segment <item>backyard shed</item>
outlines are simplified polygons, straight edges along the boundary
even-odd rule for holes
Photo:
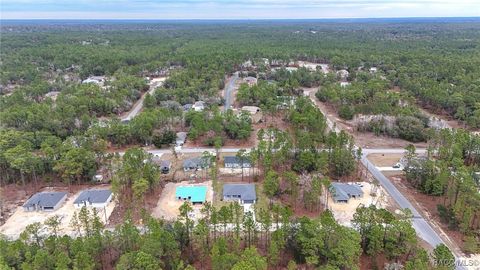
[[[54,211],[58,209],[67,198],[67,192],[40,192],[33,195],[23,206],[25,211]]]

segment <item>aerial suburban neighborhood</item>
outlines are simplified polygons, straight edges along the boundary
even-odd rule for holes
[[[412,19],[332,20],[281,21],[107,21],[1,21],[0,65],[0,269],[411,269],[480,269],[480,20],[476,18]]]

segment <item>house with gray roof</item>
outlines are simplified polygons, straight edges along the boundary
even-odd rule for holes
[[[352,198],[359,198],[363,197],[363,192],[360,186],[355,184],[337,183],[332,183],[329,189],[330,192],[335,203],[348,203],[349,199]]]
[[[193,108],[193,104],[186,104],[182,106],[184,111],[189,111]]]
[[[176,145],[179,146],[183,146],[184,142],[185,143],[187,136],[187,132],[179,132],[177,133],[176,134]]]
[[[67,198],[67,192],[40,192],[33,195],[23,206],[25,211],[54,211],[58,209]]]
[[[240,158],[236,156],[225,156],[224,159],[224,167],[227,168],[237,169],[242,168],[251,168],[252,166],[249,158],[245,157],[244,158]]]
[[[210,164],[210,161],[205,158],[201,157],[197,157],[193,158],[187,159],[183,161],[183,168],[185,172],[190,171],[194,171],[209,168]]]
[[[257,199],[256,194],[255,185],[253,184],[224,184],[223,189],[223,200],[226,201],[237,201],[241,204],[251,204],[255,203]]]
[[[111,202],[112,198],[112,191],[107,189],[88,189],[90,190],[85,190],[81,192],[74,202],[74,206],[77,208],[82,208],[83,206],[88,207],[103,208],[105,207]]]

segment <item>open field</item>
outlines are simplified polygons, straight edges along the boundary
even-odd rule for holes
[[[207,186],[206,201],[211,202],[213,201],[213,194],[212,181],[208,181],[201,183],[193,184],[187,181],[176,183],[167,183],[164,188],[161,194],[156,207],[152,211],[152,216],[158,218],[162,218],[166,220],[173,220],[177,219],[180,213],[178,208],[185,202],[175,198],[176,188],[180,186]],[[193,209],[193,213],[191,214],[191,218],[195,220],[201,217],[200,209],[204,206],[200,204],[198,205],[192,205]]]
[[[394,165],[400,161],[400,159],[405,155],[401,154],[369,154],[367,157],[375,166],[380,167],[390,167]]]
[[[50,212],[36,211],[29,212],[25,211],[22,206],[17,207],[16,211],[10,217],[3,226],[0,227],[0,232],[8,237],[18,237],[25,229],[29,225],[38,222],[43,223],[49,218],[57,215],[62,219],[59,228],[59,234],[64,234],[71,235],[76,231],[70,225],[74,213],[80,211],[80,209],[74,207],[73,203],[81,192],[80,191],[72,195],[70,193],[61,207],[55,211]],[[104,209],[98,209],[98,214],[103,223],[109,218],[115,207],[115,202],[113,201]],[[51,189],[47,191],[52,191],[55,189]]]

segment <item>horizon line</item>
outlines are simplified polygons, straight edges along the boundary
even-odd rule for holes
[[[0,21],[8,21],[45,20],[56,21],[62,20],[73,21],[80,20],[99,21],[103,20],[110,21],[124,20],[137,21],[178,21],[245,21],[269,21],[288,20],[292,21],[307,20],[339,20],[362,19],[451,19],[455,18],[464,19],[480,19],[480,16],[401,16],[397,17],[334,17],[300,18],[171,18],[167,19],[157,18],[120,18],[94,18],[96,19],[88,18],[12,18],[6,19],[0,18]]]

